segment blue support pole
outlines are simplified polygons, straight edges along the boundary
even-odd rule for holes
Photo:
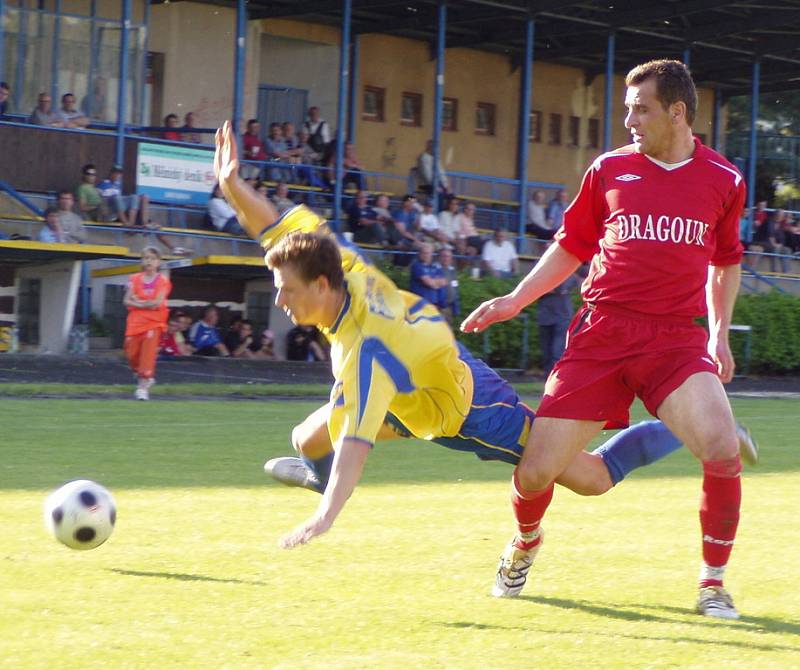
[[[118,91],[117,108],[117,132],[115,152],[115,163],[122,166],[124,162],[124,154],[126,123],[126,108],[127,84],[129,60],[128,47],[132,0],[122,0],[122,16],[120,24],[121,29],[120,40],[120,57]]]
[[[88,261],[82,261],[81,266],[80,295],[80,312],[81,324],[88,324],[90,315],[90,277]]]
[[[532,74],[535,26],[533,18],[529,17],[526,22],[525,48],[522,72],[521,90],[518,156],[519,200],[517,250],[521,253],[527,222],[527,193],[530,125],[532,81]]]
[[[97,29],[96,23],[97,5],[97,0],[91,0],[90,9],[90,56],[88,78],[88,92],[86,98],[86,106],[85,113],[91,118],[94,111],[94,84],[98,62],[97,53],[96,35]]]
[[[336,149],[335,168],[334,219],[336,233],[341,228],[339,219],[342,213],[342,201],[344,172],[343,167],[345,135],[348,72],[349,64],[349,49],[352,0],[344,0],[343,6],[340,51],[340,64],[337,111]]]
[[[714,89],[714,101],[712,123],[712,148],[716,151],[720,151],[721,146],[722,106],[722,94],[720,89]]]
[[[447,16],[446,0],[440,0],[438,6],[437,40],[436,47],[436,68],[434,94],[433,158],[431,196],[434,212],[439,212],[439,202],[438,189],[440,177],[439,167],[441,160],[441,132],[445,75],[446,22]]]
[[[61,0],[55,0],[55,14],[53,28],[53,42],[51,54],[51,82],[50,91],[54,106],[57,104],[59,94],[58,79],[58,66],[60,58],[60,36],[62,5]]]
[[[691,67],[691,51],[689,46],[687,45],[683,51],[682,57],[682,61],[687,67]]]
[[[753,222],[753,208],[755,201],[755,193],[757,150],[757,123],[759,111],[760,75],[760,61],[757,57],[753,63],[753,71],[749,147],[749,155],[747,177],[747,207],[750,208],[750,222],[752,228]]]
[[[604,112],[603,151],[607,153],[611,149],[612,111],[613,99],[614,68],[615,48],[615,32],[610,32],[608,36],[607,47],[607,55],[605,85]]]
[[[20,6],[19,13],[19,28],[17,44],[17,57],[15,79],[13,88],[14,96],[14,110],[20,110],[22,105],[22,98],[24,91],[24,66],[26,61],[26,57],[28,26],[28,12]]]
[[[359,83],[358,79],[360,59],[360,42],[359,35],[354,35],[352,39],[349,87],[349,101],[347,129],[347,136],[348,142],[355,144],[356,140],[356,118],[358,106],[358,87]]]
[[[142,48],[140,77],[139,84],[139,99],[140,105],[138,123],[144,125],[148,125],[150,120],[145,118],[146,112],[146,99],[149,44],[149,35],[150,1],[144,2],[144,15],[143,20],[144,24],[144,38]]]
[[[241,130],[240,126],[244,112],[244,85],[246,58],[246,40],[247,12],[245,0],[237,0],[235,66],[233,100],[233,128],[235,132]]]
[[[4,48],[5,24],[6,26],[5,13],[5,0],[0,0],[0,80],[7,81],[4,68],[5,66],[4,56],[5,52]]]

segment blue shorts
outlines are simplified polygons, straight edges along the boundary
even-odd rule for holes
[[[473,377],[474,393],[470,411],[456,436],[433,438],[433,442],[455,450],[472,452],[482,460],[501,460],[515,465],[519,462],[535,415],[533,411],[523,403],[511,385],[483,362],[474,358],[471,353],[459,344],[460,358],[470,367]],[[388,414],[385,421],[401,436],[410,437],[411,433],[394,415]]]

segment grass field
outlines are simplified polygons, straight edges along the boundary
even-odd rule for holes
[[[737,415],[754,429],[762,445],[762,464],[745,474],[742,523],[727,582],[744,617],[738,622],[707,620],[692,614],[699,561],[699,466],[683,452],[640,472],[602,498],[582,498],[560,489],[545,522],[548,538],[524,596],[509,602],[488,596],[497,557],[513,529],[507,495],[510,467],[412,440],[379,445],[371,456],[361,485],[331,533],[290,553],[277,548],[276,539],[311,513],[319,499],[313,494],[268,483],[260,468],[265,458],[288,453],[288,431],[315,405],[300,401],[179,401],[142,403],[114,400],[0,400],[0,667],[17,670],[91,668],[136,669],[387,668],[706,669],[789,670],[800,667],[799,464],[797,453],[799,400],[734,400]],[[56,543],[42,527],[42,505],[47,492],[64,481],[78,477],[96,479],[113,490],[120,511],[115,535],[97,551],[73,552]]]

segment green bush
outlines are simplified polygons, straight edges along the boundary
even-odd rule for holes
[[[735,306],[733,323],[752,326],[749,372],[761,374],[787,374],[800,372],[800,297],[772,292],[765,294],[740,295]],[[519,369],[522,356],[524,323],[519,317],[500,328],[489,328],[488,333],[488,362],[495,367]],[[462,272],[459,276],[459,290],[462,319],[481,302],[508,292],[518,283],[516,279],[506,280],[490,278],[474,279]],[[534,305],[523,310],[528,316],[528,340],[527,367],[541,364]],[[484,340],[482,335],[466,334],[456,331],[456,338],[479,357],[484,357]],[[742,371],[745,361],[745,333],[732,331],[730,340],[738,368]],[[408,269],[386,266],[381,269],[401,288],[408,289],[409,279]],[[580,303],[579,296],[575,296],[576,311]]]

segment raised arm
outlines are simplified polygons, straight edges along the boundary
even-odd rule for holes
[[[737,264],[725,266],[710,266],[706,288],[706,295],[708,311],[709,335],[708,351],[710,355],[714,358],[721,381],[726,383],[732,380],[735,369],[735,363],[729,346],[729,329],[732,319],[733,311],[740,284],[741,265]]]
[[[261,232],[279,218],[279,213],[272,203],[262,197],[238,176],[239,167],[237,142],[230,123],[226,121],[222,128],[218,129],[215,136],[216,150],[214,160],[214,171],[226,199],[236,212],[238,220],[249,236],[258,241]]]
[[[565,250],[560,244],[556,243],[550,246],[536,265],[511,293],[484,302],[463,321],[460,328],[464,332],[481,332],[492,324],[508,320],[516,316],[522,309],[559,285],[571,275],[581,264],[578,258]]]

